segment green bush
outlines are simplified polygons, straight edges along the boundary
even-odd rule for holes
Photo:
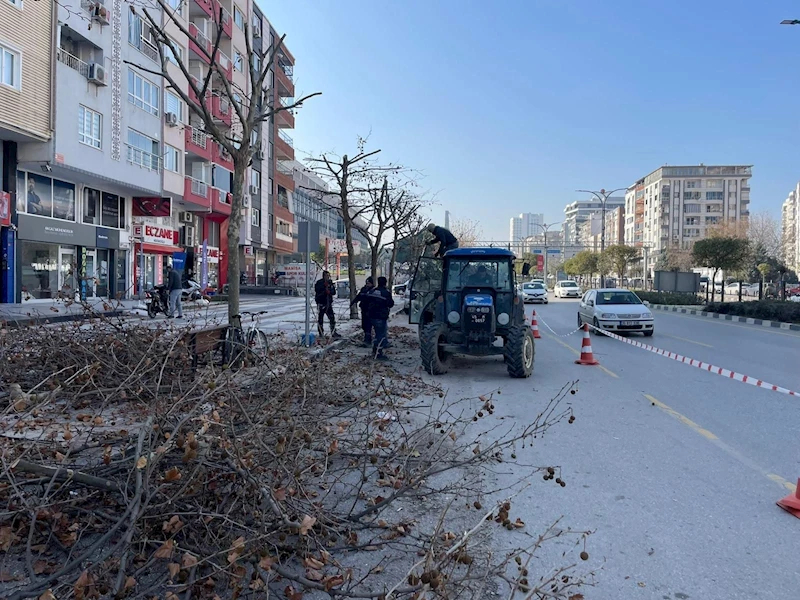
[[[700,305],[704,303],[702,299],[697,295],[692,293],[672,292],[665,292],[645,291],[633,290],[642,301],[646,301],[652,304],[671,305]]]
[[[733,315],[758,319],[792,323],[800,323],[800,303],[771,300],[761,300],[763,301],[721,303],[717,302],[708,304],[706,310],[710,312]]]

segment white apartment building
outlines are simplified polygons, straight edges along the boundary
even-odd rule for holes
[[[721,223],[737,223],[746,221],[749,215],[751,165],[708,166],[701,164],[696,166],[665,166],[657,169],[629,187],[625,197],[625,243],[647,247],[647,265],[651,272],[660,255],[671,246],[690,248],[694,242],[707,236],[708,229]]]
[[[589,221],[593,213],[602,212],[602,203],[598,200],[593,198],[592,200],[588,200],[576,201],[566,205],[564,209],[565,217],[562,227],[563,237],[565,245],[578,245],[581,243],[580,234],[581,225],[585,222]],[[606,202],[606,213],[613,211],[616,207],[624,206],[625,202],[624,197],[609,197]]]
[[[794,190],[791,191],[782,206],[781,223],[781,258],[789,268],[796,271],[800,265],[800,238],[798,230],[800,226],[800,219],[798,219],[800,207],[800,183],[798,183]]]
[[[522,213],[518,216],[510,218],[509,243],[510,241],[513,250],[521,251],[524,240],[528,238],[542,233],[542,227],[544,224],[544,215],[539,213]]]

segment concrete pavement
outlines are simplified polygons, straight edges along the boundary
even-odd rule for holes
[[[520,461],[562,466],[565,489],[536,479],[515,503],[532,534],[564,514],[563,527],[595,529],[587,548],[591,556],[585,567],[598,569],[595,588],[584,590],[585,598],[615,600],[623,598],[672,599],[778,599],[796,595],[800,579],[800,522],[774,505],[800,477],[800,406],[797,399],[707,373],[606,337],[593,336],[592,347],[603,368],[574,365],[580,342],[579,334],[561,340],[546,330],[542,321],[561,334],[576,329],[576,300],[552,300],[548,306],[536,306],[543,339],[537,340],[534,376],[528,380],[509,379],[501,358],[457,358],[449,374],[435,379],[457,397],[477,396],[500,388],[495,416],[518,421],[531,420],[568,381],[579,380],[579,394],[570,397],[577,417],[575,424],[558,426],[531,448],[518,451]],[[800,373],[795,366],[800,350],[800,334],[675,314],[655,313],[656,333],[647,343],[800,391]],[[558,562],[565,546],[557,541],[542,553],[542,566]],[[499,474],[486,488],[510,483],[514,476]]]

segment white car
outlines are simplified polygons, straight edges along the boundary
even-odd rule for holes
[[[652,336],[654,332],[654,323],[653,316],[648,307],[644,305],[637,295],[628,290],[616,288],[605,288],[587,291],[581,299],[577,316],[579,328],[585,323],[591,324],[595,333],[599,330],[613,331],[618,333],[639,332],[646,336]]]
[[[522,283],[521,290],[522,297],[524,303],[530,302],[537,303],[537,302],[547,304],[548,302],[547,290],[542,283],[533,282]]]
[[[580,288],[576,282],[569,280],[557,281],[554,290],[554,294],[556,298],[579,298],[582,293]]]

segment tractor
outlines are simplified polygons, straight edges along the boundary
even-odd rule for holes
[[[418,324],[421,360],[426,371],[434,376],[448,372],[451,356],[455,354],[475,356],[503,355],[510,377],[523,378],[532,375],[534,358],[534,337],[525,320],[524,305],[517,291],[514,268],[514,253],[508,250],[490,247],[486,248],[465,248],[448,251],[443,258],[425,257],[420,258],[411,286],[409,320],[413,324]]]

